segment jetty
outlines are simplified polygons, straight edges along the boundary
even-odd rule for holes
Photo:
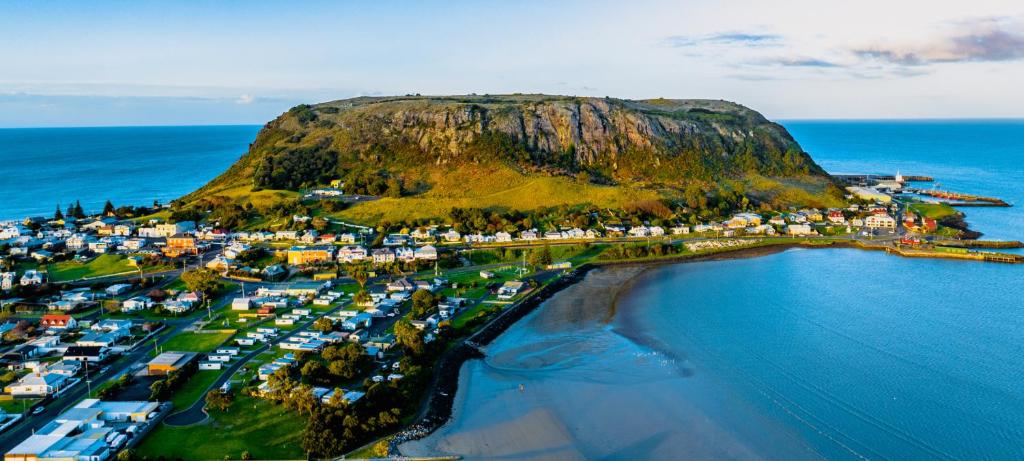
[[[948,191],[932,189],[907,190],[917,194],[947,200],[950,206],[987,206],[1010,207],[1010,204],[998,198]]]
[[[885,181],[914,182],[933,182],[934,178],[930,176],[918,175],[905,175],[865,174],[836,174],[832,176],[848,183],[855,184],[866,184],[870,182]]]

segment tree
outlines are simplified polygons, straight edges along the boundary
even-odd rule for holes
[[[304,384],[295,389],[292,394],[293,406],[301,413],[308,413],[311,417],[318,407],[318,402],[315,396],[314,396],[312,387]]]
[[[181,279],[185,284],[188,290],[201,293],[205,298],[215,292],[222,286],[218,276],[214,271],[207,269],[198,269],[182,273]]]
[[[311,223],[312,227],[319,232],[324,231],[327,227],[329,223],[325,218],[319,216],[312,218]]]
[[[118,461],[136,461],[138,458],[135,452],[131,449],[127,449],[117,454],[116,459]]]
[[[231,394],[223,392],[218,388],[207,393],[206,398],[206,407],[224,412],[228,410],[233,400],[233,398]]]
[[[305,363],[301,369],[302,376],[313,382],[319,383],[323,380],[326,369],[319,361],[312,360]]]
[[[404,319],[397,322],[394,329],[396,342],[405,348],[410,355],[420,355],[425,349],[425,344],[423,338],[423,332],[418,329],[407,320]]]
[[[332,332],[334,328],[334,324],[332,320],[325,317],[321,317],[313,323],[313,329],[326,333]]]
[[[318,457],[331,457],[342,453],[344,445],[335,432],[336,428],[340,426],[337,415],[332,411],[321,409],[313,412],[303,433],[302,444],[304,450],[308,453]]]
[[[76,200],[73,210],[73,217],[77,219],[81,219],[86,217],[84,216],[86,216],[82,207],[80,203],[80,201]]]
[[[253,458],[252,454],[247,450],[246,450],[241,453],[240,459],[241,457],[241,460],[252,460]]]
[[[113,216],[115,213],[115,208],[111,201],[107,200],[104,205],[104,207],[102,213],[105,216]]]
[[[334,375],[344,379],[351,379],[355,377],[368,359],[362,346],[356,343],[348,343],[341,347],[331,347],[335,350],[328,354],[325,350],[324,357],[330,356],[335,358],[328,365],[329,372]]]
[[[412,315],[417,318],[422,317],[429,313],[434,307],[436,300],[433,294],[429,290],[421,289],[413,293],[411,297],[412,301]]]
[[[362,270],[355,270],[351,275],[354,280],[359,284],[361,288],[364,288],[367,281],[368,281],[369,275],[366,271]]]
[[[61,210],[61,209],[59,202],[56,206],[56,208],[53,219],[59,221],[64,219],[64,215]]]
[[[541,249],[535,250],[532,251],[530,257],[530,263],[536,266],[545,266],[551,264],[553,261],[553,259],[549,245],[545,244]]]

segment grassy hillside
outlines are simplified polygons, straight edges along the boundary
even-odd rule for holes
[[[343,211],[327,210],[327,214],[365,223],[442,217],[452,208],[481,208],[499,211],[582,204],[617,209],[636,201],[680,199],[688,188],[698,187],[704,194],[743,194],[754,204],[820,206],[838,201],[828,177],[781,126],[738,104],[711,100],[628,100],[539,95],[360,98],[296,107],[264,126],[247,154],[223,174],[181,201],[198,209],[236,208],[218,216],[233,222],[280,225],[288,213],[277,205],[296,202],[300,190],[338,179],[344,182],[345,192],[381,196],[380,200],[358,204]]]

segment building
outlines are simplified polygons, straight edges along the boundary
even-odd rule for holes
[[[178,233],[167,238],[167,245],[162,249],[163,255],[170,257],[177,257],[185,255],[197,255],[199,252],[195,237],[189,235]]]
[[[62,329],[73,329],[77,327],[77,322],[71,315],[57,314],[49,314],[41,316],[40,325],[45,328]]]
[[[437,250],[434,246],[430,245],[426,245],[416,249],[414,252],[414,259],[431,260],[438,260],[438,254]]]
[[[860,199],[872,202],[889,203],[892,201],[892,197],[873,188],[854,186],[852,187],[846,187],[847,191]]]
[[[395,261],[395,253],[391,249],[383,248],[377,249],[372,249],[372,256],[374,264],[385,264],[390,263]]]
[[[146,296],[138,296],[125,300],[122,304],[122,312],[132,312],[145,309],[148,309],[152,307],[153,303],[152,299]]]
[[[872,229],[889,229],[893,230],[896,229],[896,220],[887,214],[873,214],[864,219],[865,227]]]
[[[4,391],[14,396],[46,396],[54,394],[61,391],[64,387],[69,384],[69,378],[63,374],[43,372],[36,372],[23,376],[20,380],[5,387]]]
[[[179,370],[193,361],[196,357],[196,353],[182,352],[164,352],[151,360],[147,365],[147,370],[149,375],[165,375],[173,371]]]
[[[510,299],[517,295],[521,291],[525,285],[525,283],[521,281],[506,281],[498,290],[498,299]]]
[[[126,432],[134,431],[125,426],[129,422],[136,426],[148,426],[159,412],[160,408],[159,404],[152,402],[108,402],[95,399],[86,399],[67,410],[37,430],[30,436],[4,454],[4,461],[104,461],[114,456],[125,444],[130,436]]]
[[[104,347],[100,346],[76,345],[67,347],[63,357],[64,360],[80,362],[89,362],[96,363],[101,362],[107,358],[108,354],[108,350]]]
[[[786,227],[786,233],[789,235],[801,236],[804,235],[810,235],[814,234],[813,228],[808,224],[791,224]]]
[[[304,246],[294,246],[289,249],[287,255],[288,264],[293,265],[300,265],[328,261],[332,260],[334,255],[333,251],[333,247],[321,246],[306,247]]]
[[[105,289],[105,293],[111,296],[117,296],[123,294],[132,288],[132,285],[128,284],[113,284]]]

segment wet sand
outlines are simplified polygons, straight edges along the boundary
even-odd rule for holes
[[[629,323],[621,323],[616,300],[647,268],[637,265],[592,270],[583,281],[557,294],[486,347],[487,359],[470,361],[462,366],[451,420],[427,438],[402,444],[399,451],[408,456],[459,455],[469,459],[539,460],[588,459],[713,459],[816,458],[802,443],[771,422],[735,409],[719,412],[723,396],[716,396],[713,383],[694,379],[694,369],[684,360],[644,341],[643,332],[629,331]]]

